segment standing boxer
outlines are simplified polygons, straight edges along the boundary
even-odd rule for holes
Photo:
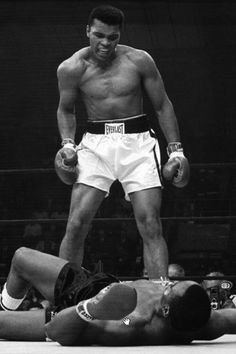
[[[81,49],[59,65],[57,73],[60,97],[57,115],[59,131],[62,139],[62,148],[58,153],[55,161],[58,175],[66,183],[73,183],[69,217],[65,235],[60,246],[59,256],[80,266],[83,260],[84,242],[91,222],[104,198],[109,192],[111,184],[117,179],[121,182],[127,198],[131,200],[138,229],[143,239],[143,251],[144,265],[150,278],[157,278],[167,275],[168,255],[167,246],[162,234],[162,228],[160,218],[161,197],[160,156],[158,141],[150,132],[149,121],[143,111],[143,88],[148,95],[155,111],[160,126],[168,143],[167,149],[169,158],[162,174],[180,188],[187,183],[189,167],[181,146],[178,124],[172,104],[167,96],[161,76],[152,57],[145,51],[118,44],[124,21],[123,11],[110,6],[99,6],[90,13],[86,32],[90,46]],[[76,124],[75,101],[80,94],[86,107],[88,119],[87,129],[79,145],[75,145]]]

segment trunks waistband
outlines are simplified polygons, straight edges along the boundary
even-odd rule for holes
[[[135,116],[119,119],[111,120],[95,121],[91,121],[87,122],[87,124],[86,131],[93,134],[99,134],[108,135],[116,133],[122,134],[139,133],[147,131],[150,129],[149,123],[146,114],[142,114],[140,115]]]

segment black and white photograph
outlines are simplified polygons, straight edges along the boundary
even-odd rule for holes
[[[0,124],[0,351],[5,354],[72,354],[76,353],[87,354],[136,354],[235,353],[236,343],[236,107],[236,3],[231,0],[148,0],[144,1],[100,0],[2,0],[0,4],[0,105],[1,109]]]

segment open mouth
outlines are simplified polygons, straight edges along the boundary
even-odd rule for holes
[[[99,54],[106,55],[110,52],[109,51],[108,49],[100,49],[98,50]]]

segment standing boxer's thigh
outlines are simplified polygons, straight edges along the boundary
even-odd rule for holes
[[[76,222],[75,217],[79,221],[84,221],[89,222],[91,218],[95,215],[101,203],[106,196],[106,192],[101,190],[94,187],[79,183],[75,183],[72,190],[70,210],[68,222],[73,221],[71,222]]]
[[[156,187],[152,188],[146,189],[128,194],[131,201],[133,207],[134,213],[136,220],[147,220],[150,218],[156,217],[159,218],[162,198],[162,189],[159,187]]]

